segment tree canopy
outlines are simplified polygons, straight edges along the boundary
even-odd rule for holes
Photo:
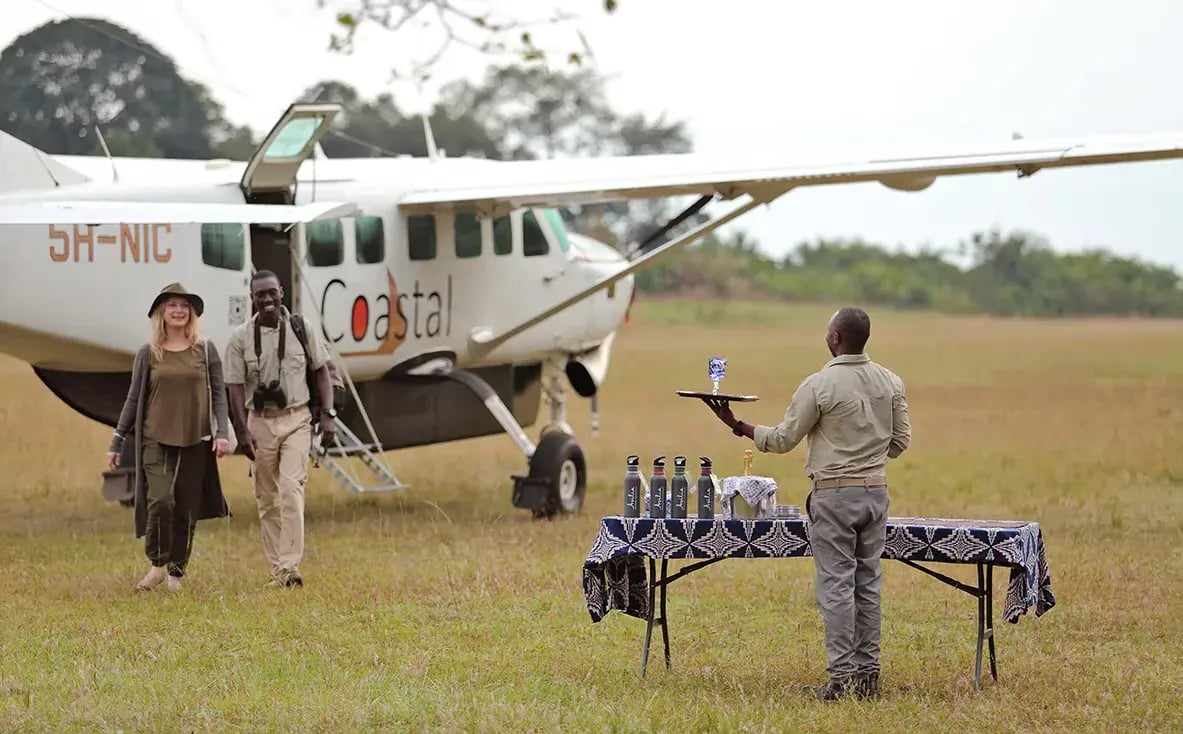
[[[142,38],[120,26],[94,17],[49,22],[15,39],[0,55],[0,123],[7,132],[44,151],[59,154],[102,154],[96,126],[114,155],[202,158],[241,152],[244,142],[250,143],[250,131],[227,122],[221,107],[201,84],[181,78],[173,61]]]
[[[521,160],[562,157],[690,152],[692,143],[683,123],[616,111],[608,101],[602,77],[587,69],[553,71],[542,67],[495,66],[477,83],[458,81],[445,86],[428,117],[437,145],[450,156],[468,155],[500,160]],[[403,114],[391,95],[383,94],[372,100],[364,99],[353,87],[336,79],[308,87],[301,97],[307,101],[332,101],[343,105],[336,133],[322,144],[328,156],[427,155],[421,119]],[[616,243],[634,241],[670,215],[668,201],[631,203],[624,202],[568,209],[564,211],[573,225]]]

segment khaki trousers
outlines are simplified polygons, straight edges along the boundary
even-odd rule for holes
[[[251,411],[248,416],[248,428],[256,443],[255,456],[254,493],[258,508],[264,553],[271,567],[272,578],[276,578],[284,571],[297,571],[304,549],[304,493],[308,475],[307,466],[312,444],[311,416],[307,405],[283,410]]]
[[[816,569],[816,597],[825,625],[825,643],[830,677],[845,680],[854,675],[863,676],[880,671],[881,590],[882,582],[881,558],[885,544],[889,498],[887,487],[843,487],[813,490],[808,498],[809,538]]]

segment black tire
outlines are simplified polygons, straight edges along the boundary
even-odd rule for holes
[[[574,437],[563,432],[555,431],[543,435],[530,462],[529,473],[530,478],[550,480],[545,502],[533,511],[536,518],[552,518],[556,513],[571,514],[579,512],[582,507],[585,495],[587,474],[584,454]]]

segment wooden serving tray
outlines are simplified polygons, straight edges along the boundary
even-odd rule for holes
[[[731,402],[753,402],[759,399],[757,395],[745,395],[722,393],[714,394],[708,391],[677,390],[676,394],[682,397],[696,398],[701,399],[713,399]]]

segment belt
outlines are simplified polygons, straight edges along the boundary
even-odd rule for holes
[[[813,489],[830,489],[848,487],[864,487],[868,488],[877,487],[887,487],[887,481],[885,477],[853,478],[841,478],[836,478],[821,480],[817,480],[813,482]]]
[[[258,410],[251,408],[249,412],[254,415],[266,418],[285,416],[299,410],[309,410],[307,404],[305,403],[300,405],[283,408],[267,408],[262,410]]]

